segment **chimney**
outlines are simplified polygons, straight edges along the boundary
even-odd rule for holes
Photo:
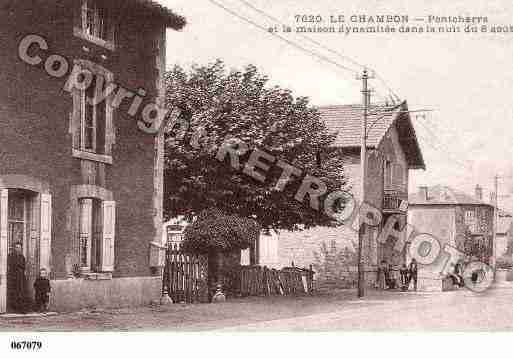
[[[483,194],[482,188],[478,183],[475,188],[475,196],[478,200],[482,200]]]
[[[419,188],[420,198],[427,201],[429,199],[428,196],[428,187],[426,186],[420,186]]]

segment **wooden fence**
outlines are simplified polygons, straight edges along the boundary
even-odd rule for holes
[[[240,286],[239,290],[241,296],[258,296],[281,295],[295,295],[313,293],[313,275],[314,273],[312,269],[303,269],[295,267],[284,268],[280,270],[257,266],[241,266],[240,275]]]
[[[208,288],[207,284],[208,272],[208,261],[206,257],[201,255],[194,255],[183,252],[179,244],[171,244],[166,251],[166,265],[164,271],[163,290],[167,290],[170,296],[175,303],[185,302],[187,303],[204,302],[208,302]]]

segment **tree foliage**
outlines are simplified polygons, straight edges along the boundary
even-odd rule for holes
[[[287,229],[291,230],[330,223],[330,218],[323,214],[321,197],[321,212],[310,209],[308,195],[301,204],[294,197],[305,173],[322,179],[330,191],[341,189],[345,185],[340,157],[333,155],[332,144],[336,134],[329,132],[320,118],[318,110],[310,106],[307,97],[293,97],[290,90],[269,86],[267,77],[260,74],[255,66],[250,65],[241,71],[228,71],[221,60],[205,66],[193,66],[189,72],[178,66],[166,74],[167,89],[166,106],[180,108],[183,116],[190,124],[182,141],[173,139],[176,129],[168,129],[166,144],[165,189],[165,209],[167,218],[182,215],[191,218],[207,208],[218,208],[226,213],[254,219],[266,229]],[[262,172],[266,176],[265,183],[260,182],[230,166],[228,158],[223,163],[216,159],[217,150],[226,138],[236,138],[245,142],[251,149],[240,159],[243,166],[253,149],[257,148],[270,154],[277,159],[267,172]],[[274,163],[281,159],[301,170],[302,174],[287,185],[284,191],[276,191],[275,186],[283,170]],[[198,148],[191,145],[200,128],[205,129]]]
[[[201,212],[195,221],[186,227],[184,231],[183,250],[194,253],[227,252],[248,248],[251,243],[255,243],[259,235],[261,229],[256,221],[234,215],[228,215],[223,213],[217,209],[208,209]]]

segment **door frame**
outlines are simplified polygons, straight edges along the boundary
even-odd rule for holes
[[[28,176],[15,174],[8,174],[4,175],[0,175],[0,313],[5,313],[7,310],[7,284],[8,232],[8,193],[9,189],[17,189],[30,191],[35,193],[35,197],[34,201],[38,201],[42,194],[50,194],[50,188],[49,184],[36,178]],[[33,233],[26,233],[27,240],[31,239]],[[33,213],[34,219],[37,223],[37,214]],[[37,242],[35,245],[38,246]]]

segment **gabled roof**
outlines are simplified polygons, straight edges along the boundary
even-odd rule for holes
[[[142,5],[155,14],[163,19],[166,26],[172,28],[176,30],[180,30],[185,26],[186,22],[185,18],[183,16],[176,14],[171,10],[155,1],[151,0],[131,0],[134,2]]]
[[[399,136],[399,141],[405,154],[410,169],[416,169],[420,168],[425,169],[425,164],[423,158],[408,111],[406,102],[395,106],[375,105],[370,107],[368,112],[367,129],[367,148],[377,148],[392,125],[396,124]],[[361,141],[361,132],[363,113],[363,105],[336,105],[319,107],[321,118],[330,130],[338,133],[335,142],[335,146],[346,148],[359,148]]]
[[[427,200],[424,193],[419,189],[417,192],[409,193],[408,201],[410,205],[483,205],[493,207],[492,205],[467,194],[447,186],[439,185],[427,187]]]

